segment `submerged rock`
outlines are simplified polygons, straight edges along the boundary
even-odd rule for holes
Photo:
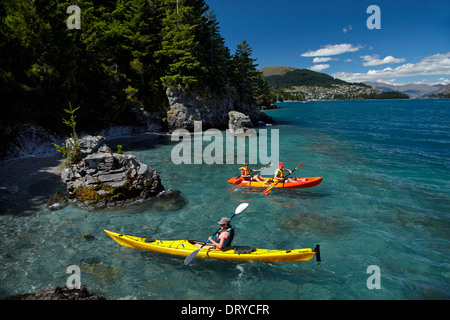
[[[51,210],[58,210],[63,208],[67,206],[69,202],[60,192],[56,192],[48,202],[47,204],[47,208]]]
[[[65,184],[67,192],[70,198],[80,201],[86,205],[99,208],[132,203],[145,200],[157,195],[164,190],[159,174],[155,170],[140,162],[138,158],[133,155],[113,153],[107,145],[100,145],[101,137],[85,136],[79,141],[81,160],[75,163],[71,163],[61,174],[61,178]]]

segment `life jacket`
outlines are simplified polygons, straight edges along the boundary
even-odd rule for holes
[[[247,176],[251,174],[251,170],[247,167],[247,169],[244,167],[242,167],[238,169],[242,170],[241,171],[241,175],[243,176]]]
[[[227,239],[225,241],[222,249],[230,247],[234,237],[234,228],[227,228],[229,229],[224,229],[220,231],[217,235],[214,240],[217,242],[220,242],[219,236],[221,232],[228,231],[229,234]]]
[[[284,178],[284,170],[277,168],[275,172],[275,177],[282,178]]]

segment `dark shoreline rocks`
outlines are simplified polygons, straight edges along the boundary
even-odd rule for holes
[[[13,295],[2,298],[2,300],[107,300],[105,297],[96,295],[91,292],[84,286],[79,289],[70,289],[66,286],[61,287],[52,287],[41,289],[35,293],[29,293]]]

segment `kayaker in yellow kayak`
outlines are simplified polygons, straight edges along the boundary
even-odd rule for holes
[[[210,236],[208,239],[213,245],[215,249],[223,249],[231,246],[231,243],[234,237],[234,230],[231,225],[230,223],[230,219],[225,217],[224,217],[217,223],[220,225],[221,229],[215,237],[214,239]]]
[[[292,171],[284,168],[284,164],[283,162],[279,162],[279,166],[278,167],[275,171],[274,178],[274,182],[277,183],[278,181],[283,182],[291,182],[296,181],[296,178],[284,178],[285,174],[285,171],[287,171],[290,173],[292,173]]]
[[[265,179],[259,175],[252,177],[251,174],[253,172],[259,172],[262,170],[255,170],[249,169],[249,167],[248,163],[243,163],[243,167],[239,168],[241,173],[241,175],[240,177],[247,181],[251,180],[259,182],[263,182],[267,180]]]

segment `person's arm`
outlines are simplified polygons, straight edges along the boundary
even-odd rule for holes
[[[207,239],[209,239],[211,243],[213,243],[215,248],[218,249],[222,249],[224,245],[225,241],[227,237],[225,237],[225,235],[221,237],[220,238],[219,242],[214,241],[212,237],[211,236]]]

